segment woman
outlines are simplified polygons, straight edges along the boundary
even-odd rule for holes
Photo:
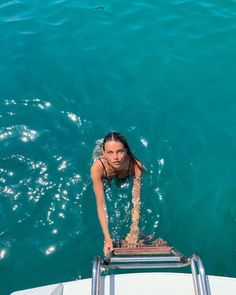
[[[114,132],[110,132],[104,138],[101,145],[100,155],[94,162],[91,168],[91,175],[96,199],[98,216],[104,236],[104,254],[107,255],[109,251],[113,251],[113,242],[109,231],[108,216],[105,198],[105,191],[104,187],[105,183],[111,184],[112,179],[116,179],[118,182],[122,182],[124,179],[132,177],[133,178],[132,197],[132,201],[133,207],[131,213],[131,223],[130,230],[125,239],[126,244],[129,246],[133,246],[137,245],[139,233],[138,222],[139,224],[140,208],[140,196],[141,186],[142,164],[136,158],[130,150],[129,146],[125,138],[120,133]]]

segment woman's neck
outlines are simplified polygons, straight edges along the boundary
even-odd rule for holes
[[[127,155],[123,165],[121,167],[117,168],[113,167],[108,161],[109,168],[110,166],[110,171],[116,173],[118,173],[122,171],[127,170],[130,162],[130,157]]]

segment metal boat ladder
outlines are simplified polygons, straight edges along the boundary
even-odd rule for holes
[[[168,246],[166,241],[164,245],[145,245],[141,247],[129,248],[125,247],[115,248],[109,255],[105,257],[103,261],[100,260],[99,256],[95,256],[93,263],[92,274],[92,286],[91,295],[101,295],[101,273],[106,269],[157,269],[161,268],[165,269],[186,267],[190,266],[193,280],[193,286],[196,295],[210,295],[209,285],[207,283],[204,266],[199,256],[195,254],[188,258],[172,247]]]

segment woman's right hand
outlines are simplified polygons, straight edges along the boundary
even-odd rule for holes
[[[104,241],[104,246],[103,250],[104,252],[104,256],[105,256],[110,252],[113,250],[113,242],[111,238],[109,237],[107,238],[105,238]]]
[[[129,247],[136,247],[138,245],[139,233],[139,229],[137,225],[133,225],[132,227],[131,225],[131,229],[130,231],[127,235],[125,239],[126,246]]]

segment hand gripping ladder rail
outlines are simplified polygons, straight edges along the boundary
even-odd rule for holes
[[[166,242],[162,240],[150,245],[144,245],[140,247],[129,248],[125,247],[114,248],[112,251],[102,262],[98,256],[94,257],[92,272],[92,289],[91,295],[100,295],[101,276],[101,272],[106,269],[147,269],[170,268],[180,268],[190,266],[192,274],[194,291],[196,295],[210,295],[209,287],[207,283],[203,264],[199,256],[195,254],[188,258],[172,247],[168,246]]]

